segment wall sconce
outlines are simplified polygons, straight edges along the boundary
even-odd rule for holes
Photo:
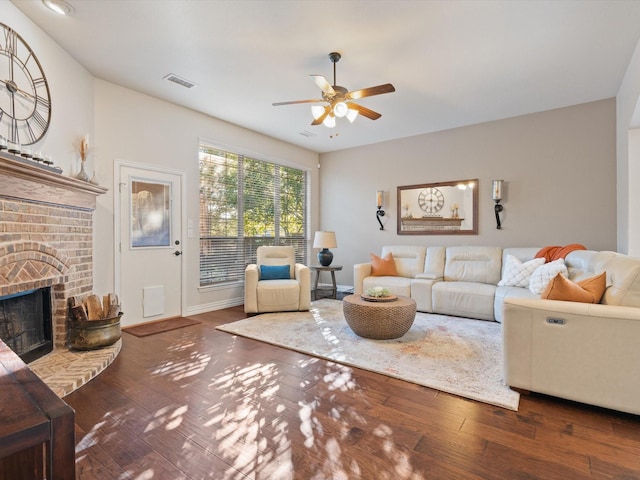
[[[499,214],[503,211],[504,207],[500,203],[502,198],[502,194],[503,180],[493,180],[492,185],[492,197],[495,202],[495,206],[494,208],[497,225],[497,229],[501,229],[501,224]]]
[[[384,191],[380,190],[379,189],[376,193],[376,200],[377,208],[376,217],[380,225],[380,230],[384,230],[384,227],[381,221],[380,217],[382,217],[385,215],[385,211],[383,209],[383,203]]]

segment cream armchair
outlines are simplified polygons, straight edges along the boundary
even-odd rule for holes
[[[251,264],[246,267],[245,274],[244,297],[244,309],[246,313],[260,313],[284,311],[298,311],[309,310],[311,302],[310,279],[310,271],[308,267],[299,263],[295,263],[295,252],[293,247],[283,246],[264,246],[257,249],[257,264]]]

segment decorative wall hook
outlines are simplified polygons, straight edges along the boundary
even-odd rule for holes
[[[377,206],[376,217],[380,225],[380,230],[384,230],[384,227],[381,221],[380,217],[382,217],[385,215],[385,211],[383,209],[383,203],[384,191],[380,190],[379,189],[376,193],[376,202]]]

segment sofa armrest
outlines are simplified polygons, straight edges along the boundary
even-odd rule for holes
[[[632,380],[640,377],[640,350],[637,345],[637,340],[640,336],[640,308],[537,299],[506,298],[503,307],[503,364],[506,384],[510,386],[613,409],[639,414],[640,383]]]
[[[597,304],[552,300],[545,300],[537,298],[507,298],[505,301],[505,310],[510,305],[531,309],[541,314],[546,313],[553,315],[560,316],[565,315],[599,319],[603,321],[625,320],[634,321],[640,321],[640,308],[612,305]]]
[[[310,309],[311,299],[311,293],[310,284],[311,280],[310,269],[306,265],[299,263],[295,263],[295,278],[298,280],[300,288],[299,293],[299,305],[298,309],[301,311],[306,311]]]
[[[258,313],[257,296],[257,289],[259,278],[259,270],[257,264],[248,264],[245,270],[244,291],[244,308],[246,313]]]
[[[366,263],[356,264],[354,266],[354,294],[363,294],[363,283],[365,278],[371,275],[371,268],[372,266],[370,262]]]

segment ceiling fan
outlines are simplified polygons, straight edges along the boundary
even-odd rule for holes
[[[273,103],[274,106],[308,103],[325,103],[329,105],[312,105],[312,113],[315,119],[310,125],[318,125],[323,124],[330,128],[335,127],[336,117],[347,117],[352,123],[359,114],[374,121],[382,115],[352,101],[354,100],[395,91],[394,86],[390,83],[348,92],[347,88],[336,85],[336,63],[341,59],[341,54],[337,52],[329,53],[329,58],[333,64],[334,73],[333,86],[328,82],[323,75],[309,75],[322,91],[322,98]]]

